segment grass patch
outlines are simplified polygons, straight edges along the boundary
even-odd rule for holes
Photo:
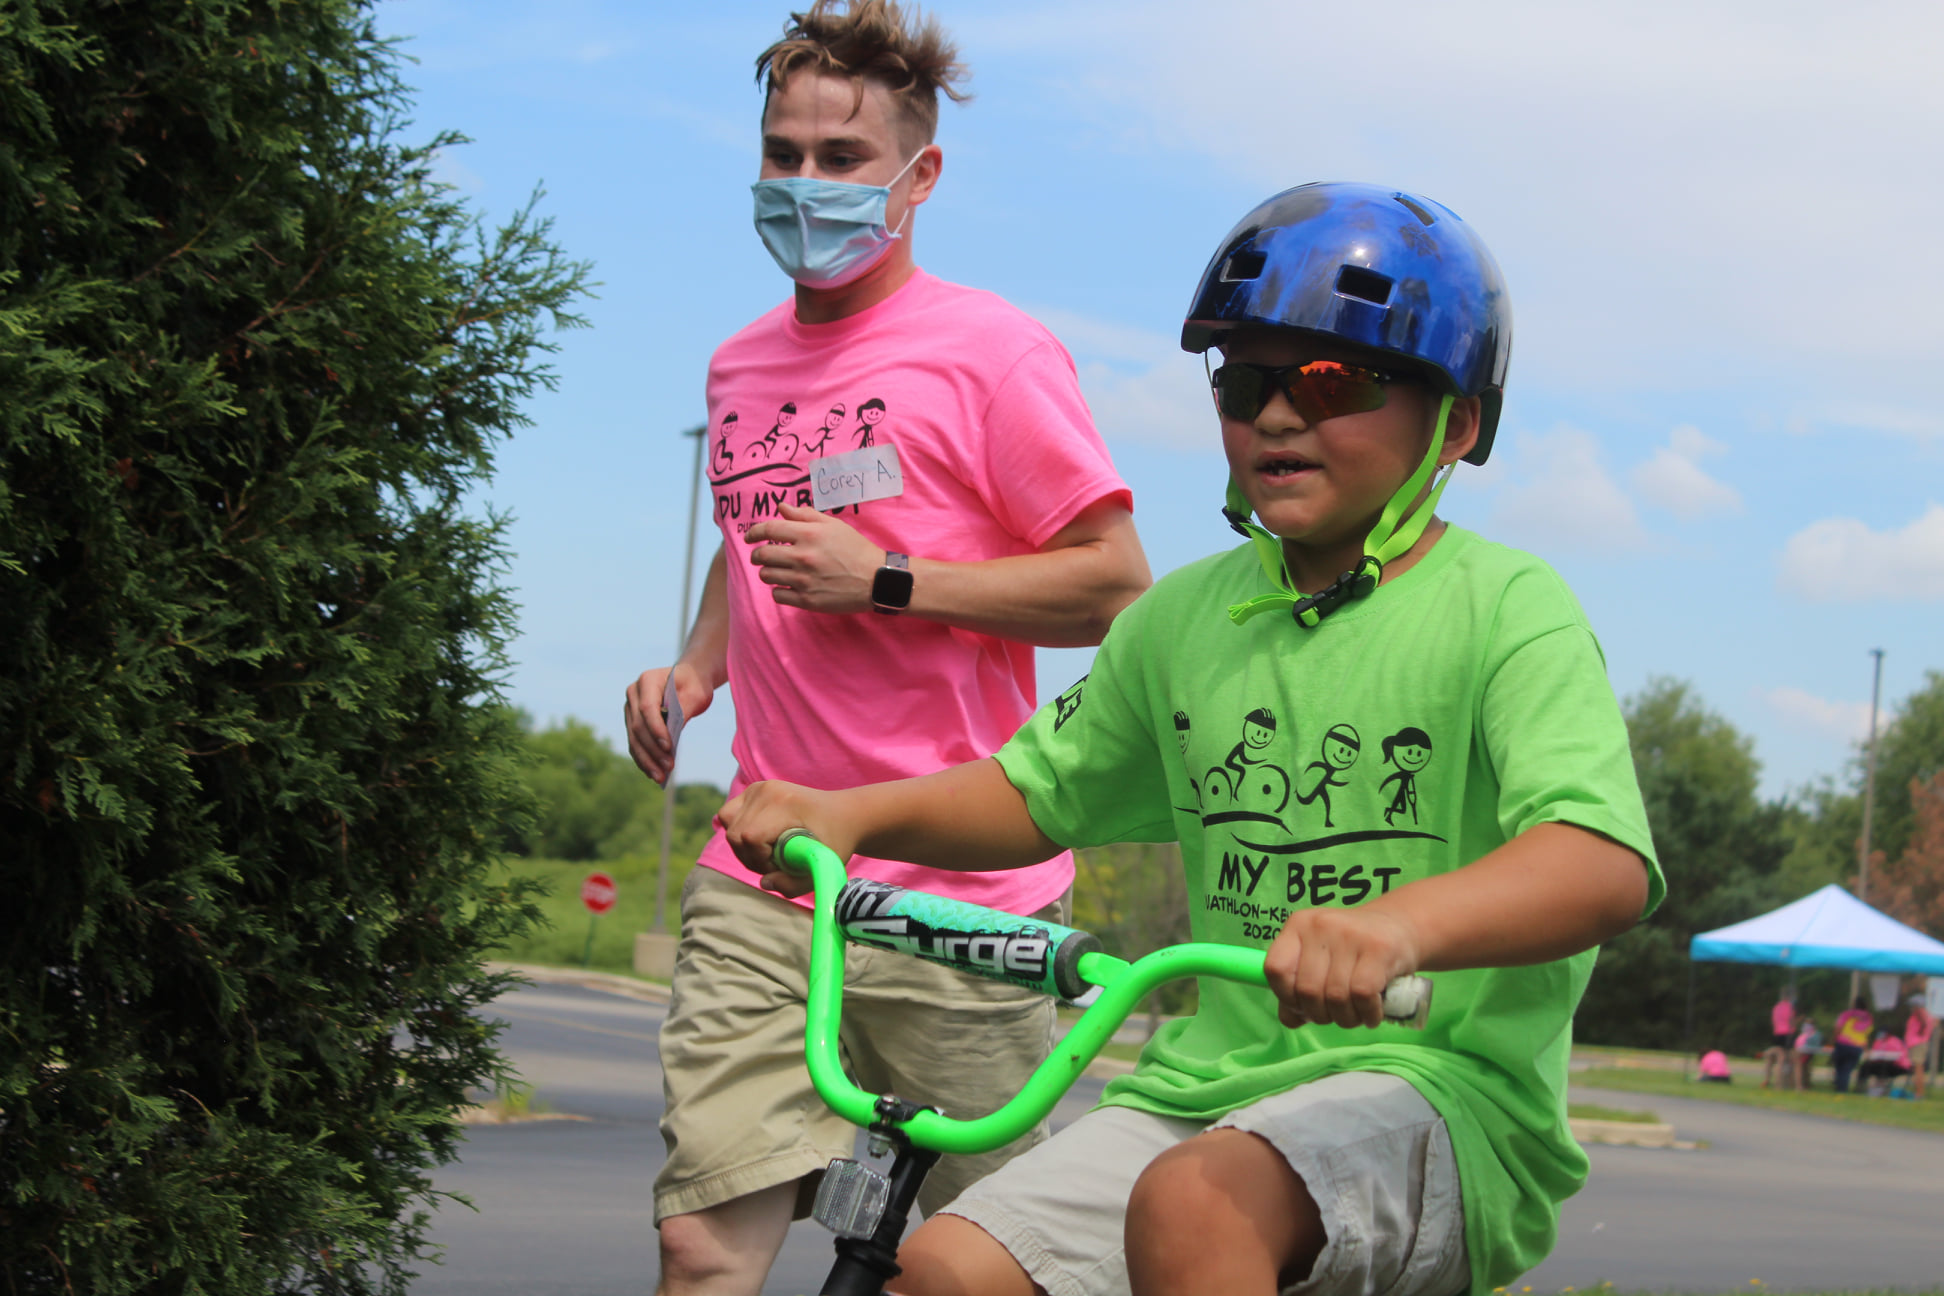
[[[1622,1109],[1584,1103],[1570,1103],[1568,1107],[1569,1118],[1643,1124],[1659,1124],[1659,1118],[1654,1113],[1630,1109]]]
[[[1844,1119],[1932,1133],[1944,1133],[1944,1102],[1933,1093],[1920,1100],[1903,1100],[1815,1091],[1804,1092],[1769,1089],[1739,1083],[1731,1085],[1705,1084],[1683,1079],[1680,1073],[1647,1068],[1601,1067],[1572,1073],[1572,1084],[1636,1093],[1689,1098]]]
[[[650,855],[598,861],[564,861],[535,858],[506,858],[496,867],[495,879],[519,874],[540,879],[548,892],[536,900],[548,923],[495,952],[509,961],[579,967],[587,944],[591,916],[579,900],[580,885],[589,872],[602,871],[615,879],[618,894],[614,908],[593,920],[594,938],[589,968],[632,974],[634,935],[650,929],[654,917],[657,859]],[[672,931],[679,923],[679,900],[692,860],[671,857],[667,887],[666,921]]]

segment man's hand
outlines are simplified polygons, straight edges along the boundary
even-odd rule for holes
[[[658,784],[665,784],[673,767],[674,753],[661,707],[669,675],[674,677],[677,696],[685,722],[705,712],[713,700],[713,687],[687,663],[678,663],[673,667],[646,671],[625,691],[624,718],[630,754],[639,768]]]
[[[1380,1025],[1383,1021],[1382,992],[1392,977],[1418,971],[1418,934],[1397,914],[1372,909],[1313,908],[1293,912],[1268,952],[1265,967],[1269,984],[1279,1002],[1279,1016],[1285,1027],[1325,1022],[1345,1027]]]
[[[870,594],[876,571],[884,562],[885,552],[845,522],[809,507],[783,504],[780,519],[759,523],[749,529],[750,561],[757,566],[760,580],[772,587],[772,598],[777,604],[828,613],[857,613],[871,610]]]
[[[808,893],[813,889],[811,875],[787,870],[772,858],[772,846],[790,828],[803,828],[847,862],[855,852],[855,836],[837,809],[838,793],[820,791],[781,781],[763,781],[752,784],[724,805],[717,816],[731,849],[748,868],[762,874],[761,886],[790,898]]]

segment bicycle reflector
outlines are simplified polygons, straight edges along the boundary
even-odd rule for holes
[[[847,938],[856,943],[892,950],[1069,1000],[1080,998],[1092,985],[1080,976],[1078,966],[1082,955],[1102,951],[1101,941],[1087,932],[866,879],[853,879],[844,884],[835,904],[836,916]]]
[[[841,1237],[857,1239],[869,1238],[875,1233],[882,1218],[889,1198],[889,1182],[870,1166],[850,1158],[832,1159],[818,1187],[812,1217],[821,1225]]]

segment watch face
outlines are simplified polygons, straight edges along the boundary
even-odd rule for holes
[[[873,581],[871,598],[875,607],[886,609],[901,610],[909,606],[913,588],[913,576],[909,570],[885,565],[877,570]]]

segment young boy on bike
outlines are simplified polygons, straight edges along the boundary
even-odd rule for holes
[[[1486,1292],[1540,1261],[1554,1243],[1559,1203],[1581,1186],[1588,1166],[1564,1120],[1570,1024],[1600,942],[1632,926],[1663,894],[1622,721],[1595,640],[1573,596],[1546,565],[1435,519],[1438,468],[1486,459],[1497,424],[1510,345],[1510,307],[1493,257],[1456,215],[1428,200],[1365,185],[1307,185],[1274,197],[1243,219],[1209,263],[1182,331],[1185,350],[1222,353],[1211,377],[1231,478],[1226,515],[1250,542],[1169,575],[1119,617],[1088,675],[992,758],[913,780],[829,793],[758,783],[722,811],[731,845],[779,891],[806,885],[769,865],[768,846],[785,827],[804,826],[831,847],[959,869],[1030,863],[1068,845],[1180,840],[1196,939],[1265,946],[1271,994],[1209,979],[1195,1014],[1158,1031],[1133,1074],[1109,1085],[1100,1108],[966,1192],[907,1241],[896,1291],[937,1293]],[[1430,1021],[1420,1033],[1381,1023],[1380,991],[1394,975],[1437,972]]]

